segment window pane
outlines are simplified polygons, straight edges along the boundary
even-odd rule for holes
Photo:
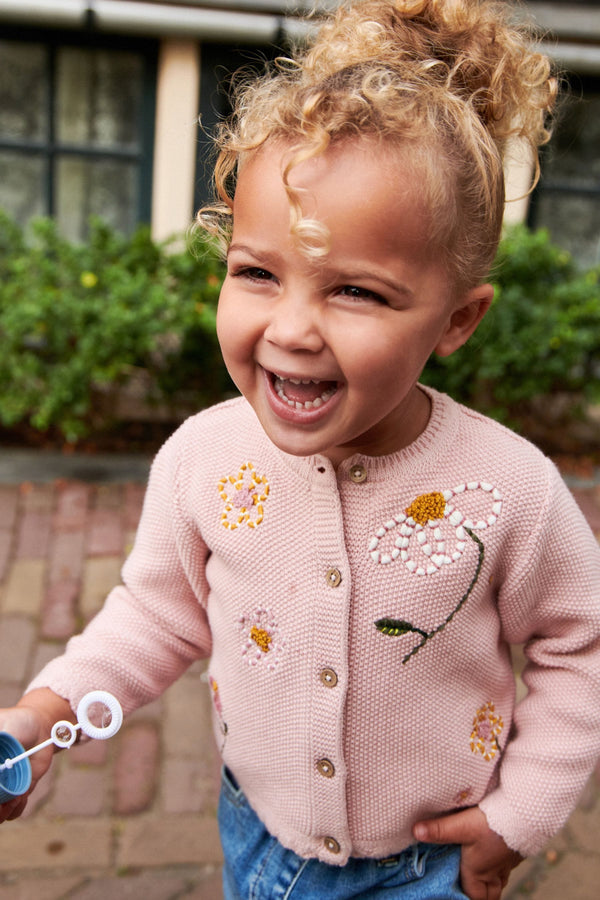
[[[530,224],[536,227],[547,227],[556,244],[570,251],[580,265],[586,267],[598,264],[600,260],[600,86],[598,79],[575,80],[571,95],[564,99],[550,144],[542,158],[542,177],[537,189],[531,211]]]
[[[143,91],[143,68],[140,56],[132,53],[107,50],[91,50],[87,48],[64,47],[59,49],[57,61],[57,89],[55,101],[56,132],[59,143],[79,144],[99,148],[119,148],[134,149],[138,148],[140,114]]]
[[[536,227],[547,227],[554,241],[561,247],[571,252],[576,260],[584,267],[589,267],[600,263],[600,197],[596,195],[583,195],[553,192],[541,192],[537,197],[535,223]]]
[[[47,49],[40,45],[21,42],[0,41],[0,137],[4,140],[21,140],[42,141],[48,136],[48,110],[46,66],[47,60]]]
[[[56,216],[62,232],[68,239],[83,240],[87,232],[90,215],[100,216],[113,227],[128,234],[135,228],[138,205],[138,167],[136,163],[127,161],[101,160],[70,156],[59,158],[56,168],[57,181],[56,192]]]
[[[543,164],[544,180],[550,182],[567,181],[575,185],[587,186],[591,183],[600,184],[600,95],[587,93],[584,99],[577,101],[567,101],[564,116],[559,122]]]
[[[0,150],[0,206],[14,217],[21,225],[25,225],[31,217],[46,214],[47,210],[44,203],[45,187],[47,176],[45,159],[41,156],[25,154],[20,152]]]

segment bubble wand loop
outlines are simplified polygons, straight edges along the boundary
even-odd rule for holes
[[[104,691],[94,691],[84,695],[77,708],[77,724],[62,720],[55,723],[51,731],[51,738],[26,751],[13,736],[0,731],[0,751],[18,752],[15,756],[5,759],[4,763],[0,763],[0,803],[19,795],[28,791],[31,781],[31,768],[28,757],[53,744],[60,749],[69,749],[77,739],[77,731],[80,730],[90,738],[105,740],[115,735],[119,730],[123,721],[123,712],[120,704],[114,696]],[[90,720],[90,708],[97,703],[102,704],[109,710],[111,718],[108,725],[96,726]],[[6,777],[3,784],[2,773],[10,773]]]

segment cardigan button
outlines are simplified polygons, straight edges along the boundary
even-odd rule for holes
[[[323,685],[329,688],[334,688],[338,683],[338,677],[335,671],[331,668],[324,668],[320,673],[320,679]]]
[[[334,838],[330,836],[325,837],[323,842],[326,849],[333,854],[339,854],[341,851],[341,847],[338,841]]]
[[[334,567],[327,570],[326,577],[327,582],[330,587],[337,587],[341,583],[342,577],[340,570]]]
[[[367,478],[367,470],[365,466],[361,464],[355,464],[350,468],[349,473],[349,477],[351,481],[357,484],[364,482]]]
[[[335,774],[335,768],[333,764],[330,760],[324,758],[317,761],[317,769],[321,775],[327,778],[333,778]]]

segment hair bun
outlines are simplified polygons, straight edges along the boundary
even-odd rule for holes
[[[374,65],[392,70],[408,83],[414,82],[459,98],[474,110],[500,148],[511,135],[523,137],[536,147],[548,139],[545,117],[554,100],[557,85],[551,77],[549,60],[543,54],[531,52],[532,36],[522,20],[517,22],[514,10],[508,3],[478,0],[351,0],[342,4],[334,15],[320,30],[304,61],[305,77],[316,82],[350,66]]]

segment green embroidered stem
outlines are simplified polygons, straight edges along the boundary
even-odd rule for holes
[[[440,632],[444,630],[463,606],[472,592],[479,578],[483,564],[485,552],[483,542],[468,528],[463,526],[465,531],[477,545],[479,553],[477,566],[473,577],[466,592],[452,612],[447,616],[445,620],[432,631],[425,636],[421,642],[417,645],[403,658],[402,663],[404,664],[422,648],[426,642]]]
[[[402,663],[406,664],[432,637],[444,630],[463,606],[472,592],[479,578],[483,564],[485,551],[482,541],[468,528],[463,526],[465,531],[478,547],[479,556],[475,572],[467,590],[457,605],[445,619],[432,631],[428,633],[416,627],[405,621],[387,617],[379,619],[375,623],[377,630],[384,634],[394,637],[413,632],[422,636],[422,640],[403,658]]]

